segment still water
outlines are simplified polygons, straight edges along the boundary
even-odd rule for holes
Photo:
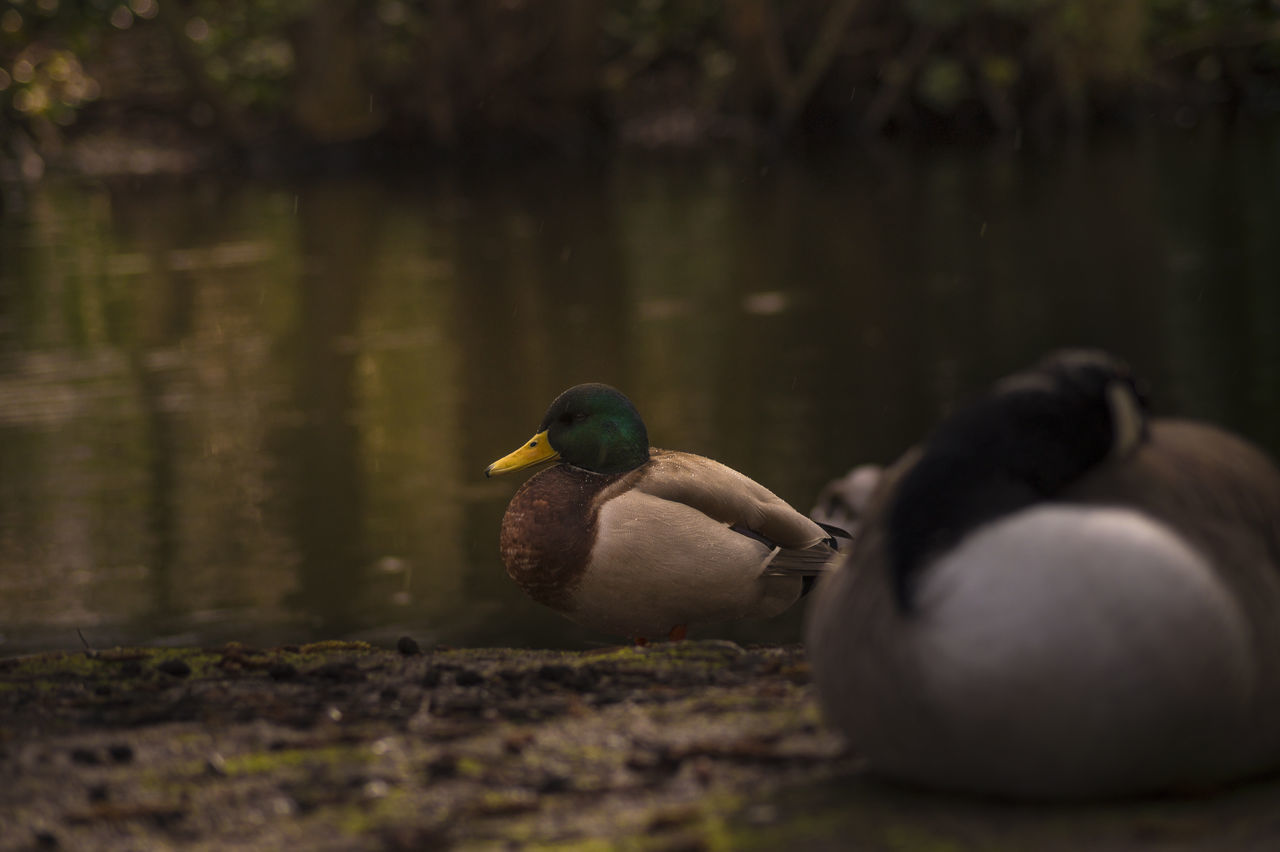
[[[858,462],[891,460],[951,408],[999,376],[1062,344],[1102,345],[1126,356],[1149,380],[1159,410],[1215,419],[1280,452],[1280,128],[1114,138],[1038,154],[1000,150],[866,151],[770,164],[722,159],[570,168],[253,184],[209,177],[176,183],[57,181],[6,190],[0,241],[0,653],[79,646],[78,629],[93,643],[283,642],[345,636],[387,641],[408,633],[424,642],[582,646],[607,642],[528,601],[506,577],[496,552],[503,508],[522,477],[485,481],[484,466],[528,438],[554,394],[581,380],[609,381],[637,402],[655,444],[713,455],[806,508],[824,481]],[[712,633],[742,640],[796,640],[801,628],[799,613]]]

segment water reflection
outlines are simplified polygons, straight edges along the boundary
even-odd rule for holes
[[[0,244],[0,651],[75,645],[78,626],[95,641],[283,641],[334,635],[414,635],[429,641],[567,644],[601,641],[527,602],[504,575],[496,555],[497,524],[515,483],[482,479],[483,466],[528,435],[555,392],[583,380],[620,385],[640,404],[655,443],[716,456],[805,507],[823,480],[858,461],[891,459],[957,401],[1053,345],[1102,344],[1126,355],[1151,380],[1163,409],[1214,418],[1280,452],[1280,310],[1276,133],[1216,134],[1128,140],[1040,157],[954,151],[777,164],[736,163],[628,164],[589,174],[559,169],[386,181],[336,180],[270,186],[194,180],[190,185],[42,183],[9,202]],[[738,639],[796,639],[800,615],[727,631]]]

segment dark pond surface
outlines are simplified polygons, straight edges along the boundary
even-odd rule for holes
[[[200,179],[182,183],[53,181],[5,192],[0,262],[0,654],[94,642],[283,642],[347,635],[384,641],[409,632],[423,642],[581,646],[613,640],[581,630],[525,599],[505,575],[496,553],[499,519],[521,476],[486,482],[483,467],[529,436],[554,394],[577,381],[603,380],[626,390],[645,416],[653,443],[716,456],[805,508],[824,481],[858,462],[891,460],[956,403],[1057,345],[1102,345],[1124,355],[1149,379],[1159,410],[1218,420],[1280,453],[1280,131],[1254,128],[1101,141],[1044,154],[985,150],[865,152],[786,163],[711,160],[480,173],[262,184]],[[702,634],[749,640],[798,639],[801,614]]]

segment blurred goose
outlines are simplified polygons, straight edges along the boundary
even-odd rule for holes
[[[871,464],[864,464],[856,467],[844,476],[828,483],[819,494],[816,503],[809,513],[810,517],[821,524],[833,526],[847,531],[855,539],[860,519],[865,512],[883,476],[883,467]]]
[[[837,558],[835,534],[804,516],[760,484],[710,458],[650,447],[644,422],[628,398],[607,384],[583,384],[570,388],[553,401],[535,435],[515,451],[490,465],[485,476],[513,472],[547,460],[560,462],[528,479],[512,498],[504,516],[500,538],[501,556],[509,574],[531,598],[590,628],[642,642],[652,638],[682,639],[689,624],[771,617],[790,607]]]
[[[1012,797],[1087,798],[1204,788],[1280,767],[1280,470],[1261,450],[1219,428],[1193,421],[1148,418],[1146,399],[1125,365],[1102,352],[1065,351],[999,383],[986,397],[961,410],[885,472],[863,518],[851,558],[821,584],[809,615],[806,640],[824,713],[883,776],[934,787]]]

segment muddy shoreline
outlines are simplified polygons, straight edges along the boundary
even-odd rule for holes
[[[821,729],[806,683],[809,676],[799,647],[742,649],[730,643],[698,642],[582,653],[504,650],[420,650],[406,638],[394,652],[356,643],[327,643],[262,651],[235,645],[213,650],[118,649],[92,654],[47,654],[0,662],[0,775],[10,778],[0,794],[0,823],[17,828],[0,837],[0,849],[47,848],[137,849],[182,845],[359,849],[559,843],[634,838],[686,846],[707,833],[746,798],[770,786],[815,780],[852,767],[837,738]]]
[[[862,778],[857,756],[821,724],[800,646],[750,647],[710,640],[585,652],[499,649],[421,649],[408,637],[394,650],[341,641],[263,650],[233,644],[217,649],[132,649],[0,659],[0,850],[219,848],[377,849],[508,848],[768,849],[800,844],[807,849],[1280,849],[1280,785],[1273,782],[1173,799],[1073,807],[1010,805],[891,788]]]

